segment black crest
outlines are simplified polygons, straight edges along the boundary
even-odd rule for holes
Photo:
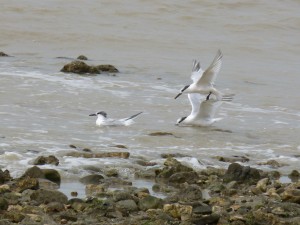
[[[101,111],[96,114],[98,115],[99,114],[105,117],[106,118],[107,117],[107,113],[103,111]]]

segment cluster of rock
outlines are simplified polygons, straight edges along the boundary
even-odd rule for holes
[[[63,68],[59,71],[67,73],[86,74],[99,74],[104,72],[109,73],[118,73],[119,71],[115,66],[108,64],[99,65],[95,66],[89,65],[81,60],[88,60],[87,56],[81,55],[77,57],[78,60],[71,61],[73,62],[64,65]]]
[[[76,198],[68,199],[65,194],[57,190],[60,183],[60,175],[55,169],[41,169],[36,166],[29,168],[20,178],[12,179],[8,171],[0,171],[0,224],[71,224],[75,225],[94,224],[143,224],[147,225],[174,224],[182,225],[227,224],[243,225],[250,224],[299,224],[300,218],[300,182],[286,183],[280,183],[276,172],[264,172],[257,169],[235,163],[230,164],[227,170],[211,167],[197,172],[172,157],[167,157],[162,168],[147,166],[136,173],[137,177],[153,178],[156,182],[151,190],[165,194],[166,198],[159,198],[151,194],[147,188],[141,188],[133,187],[131,182],[120,178],[117,170],[113,168],[106,171],[103,175],[97,174],[91,174],[79,180],[86,185],[87,198],[82,199]],[[46,157],[35,160],[36,164],[50,163],[55,165],[59,164],[54,157]],[[76,196],[75,189],[72,195]]]

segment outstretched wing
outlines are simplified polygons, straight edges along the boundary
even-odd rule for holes
[[[219,73],[222,63],[222,58],[223,56],[221,51],[219,49],[217,53],[217,54],[214,59],[210,66],[206,69],[200,79],[198,80],[197,85],[214,85],[214,83],[216,79],[218,73]]]
[[[209,120],[214,118],[217,111],[221,105],[222,103],[222,101],[215,100],[211,99],[207,100],[205,100],[201,102],[200,106],[200,110],[198,116],[199,119],[208,120]]]
[[[190,115],[194,117],[197,117],[198,113],[199,115],[200,106],[201,102],[206,98],[204,96],[198,93],[189,93],[188,96],[190,103],[192,107],[192,110]]]
[[[204,71],[201,69],[200,62],[195,60],[194,59],[193,66],[191,76],[192,81],[195,83],[200,79]]]
[[[136,117],[142,113],[143,112],[139,112],[139,113],[133,115],[127,118],[121,120],[126,121],[127,121],[132,119]]]

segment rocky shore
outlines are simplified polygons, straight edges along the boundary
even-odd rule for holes
[[[61,180],[59,172],[54,169],[42,169],[37,166],[47,164],[58,165],[58,161],[55,156],[39,157],[34,161],[35,166],[28,169],[21,177],[12,179],[9,171],[0,171],[0,225],[9,224],[24,224],[28,225],[53,224],[70,224],[74,225],[97,224],[102,225],[114,224],[159,225],[163,224],[182,225],[229,224],[241,225],[280,224],[300,224],[300,181],[296,179],[289,183],[281,183],[279,179],[280,175],[277,171],[267,172],[232,162],[226,170],[212,167],[197,171],[181,163],[173,156],[180,157],[180,155],[164,155],[164,165],[160,166],[145,162],[136,162],[144,166],[134,174],[137,179],[148,179],[154,182],[151,190],[145,187],[133,187],[132,182],[121,177],[116,169],[112,168],[102,173],[94,173],[81,178],[80,182],[86,185],[86,198],[76,198],[77,194],[75,189],[70,193],[73,197],[69,199],[66,195],[58,190]],[[299,171],[293,171],[293,176],[299,179]],[[164,198],[157,197],[156,192],[163,194]],[[119,156],[124,158],[124,152]],[[112,157],[119,157],[115,153]],[[108,157],[106,153],[103,157]]]

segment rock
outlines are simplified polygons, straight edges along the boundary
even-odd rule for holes
[[[38,167],[36,166],[34,166],[26,170],[24,174],[20,177],[22,178],[27,176],[31,178],[44,178],[44,174],[42,170]]]
[[[212,157],[218,160],[219,161],[224,162],[228,162],[232,163],[237,162],[248,162],[249,160],[250,159],[244,156],[236,156],[230,157],[218,156],[214,156],[216,157]]]
[[[0,194],[2,194],[10,191],[11,189],[9,185],[5,184],[1,185],[0,186]]]
[[[148,166],[146,167],[150,166],[154,166],[158,164],[155,162],[151,162],[144,160],[138,159],[140,160],[136,160],[135,163],[139,164],[137,165],[146,166],[144,167]]]
[[[0,168],[0,184],[3,184],[8,181],[12,179],[8,170],[2,171]]]
[[[175,218],[180,219],[183,221],[189,220],[191,218],[193,207],[189,205],[183,205],[176,203],[174,204],[165,204],[163,207],[163,211]]]
[[[53,169],[42,169],[43,175],[44,173],[44,178],[49,180],[60,185],[61,181],[61,177],[58,171]]]
[[[117,145],[113,145],[110,147],[120,148],[125,149],[129,149],[124,145],[119,144]]]
[[[167,132],[153,132],[148,134],[150,136],[174,136],[173,133]]]
[[[288,176],[291,180],[292,179],[298,180],[300,176],[300,174],[297,170],[293,170]]]
[[[153,179],[157,176],[156,175],[155,169],[147,169],[145,170],[140,170],[136,172],[135,173],[135,178]]]
[[[285,190],[282,194],[280,194],[282,201],[293,202],[291,203],[296,203],[300,204],[300,189],[289,189]]]
[[[113,168],[109,169],[104,172],[107,177],[118,177],[119,174],[117,169]]]
[[[193,201],[198,201],[202,200],[202,191],[200,187],[197,185],[194,184],[190,185],[183,185],[178,192],[171,196],[174,200],[180,201],[186,203],[195,202]],[[177,198],[174,198],[175,197]]]
[[[138,207],[134,200],[128,199],[130,200],[122,200],[117,202],[116,205],[116,209],[122,213],[123,215],[127,215],[132,212],[138,211]]]
[[[53,212],[60,212],[65,210],[64,204],[63,204],[59,202],[50,202],[50,203],[46,205],[45,209],[44,209],[46,213]]]
[[[179,153],[162,153],[161,156],[163,158],[179,158],[186,157],[190,157],[190,156],[185,154]]]
[[[138,206],[141,210],[145,211],[149,209],[153,209],[162,208],[163,202],[163,200],[159,198],[158,198],[150,195],[144,198],[139,200]]]
[[[61,70],[61,72],[69,73],[84,74],[100,74],[100,72],[98,68],[94,66],[90,66],[85,63],[81,61],[74,61],[70,63],[65,65],[64,66]]]
[[[57,166],[59,163],[59,161],[55,156],[51,155],[49,156],[40,156],[34,160],[33,164],[35,165],[39,165],[52,164]]]
[[[190,184],[195,183],[199,178],[198,174],[194,171],[190,171],[192,172],[181,172],[173,174],[169,177],[169,182],[174,183],[184,183],[186,182]]]
[[[92,174],[94,175],[90,175],[80,178],[79,181],[84,184],[98,184],[102,183],[101,181],[105,178],[101,175],[97,174]]]
[[[79,60],[88,60],[88,58],[87,57],[83,55],[80,55],[76,58]]]
[[[8,203],[6,199],[1,197],[0,198],[0,211],[3,210],[7,210],[8,208]]]
[[[30,198],[35,201],[39,204],[47,204],[51,202],[59,202],[65,204],[67,204],[68,200],[67,196],[64,194],[60,192],[55,190],[40,189],[36,191],[35,191],[31,194]]]
[[[0,52],[0,57],[11,57],[9,55],[3,52]]]
[[[269,183],[269,178],[264,178],[260,180],[257,182],[256,189],[257,187],[260,191],[265,192],[266,192],[268,183]]]
[[[129,152],[111,152],[95,153],[77,152],[70,152],[65,155],[67,156],[75,157],[92,158],[109,158],[111,157],[122,158],[126,159],[129,158],[130,154]]]
[[[189,172],[193,171],[193,169],[184,165],[183,166],[180,162],[173,158],[168,158],[164,163],[165,167],[160,171],[158,171],[157,179],[158,178],[168,178],[172,176],[174,174],[180,172]]]
[[[22,192],[27,189],[37,190],[39,187],[39,182],[37,178],[23,177],[25,178],[21,178],[14,184],[12,189],[17,192]]]
[[[102,64],[104,65],[100,65],[96,66],[98,70],[105,72],[112,73],[118,73],[119,71],[115,66],[108,64]]]
[[[252,168],[248,166],[243,166],[237,163],[233,163],[229,165],[228,169],[223,178],[225,182],[236,181],[249,183],[253,183],[258,181],[261,177],[258,169]]]
[[[258,165],[268,165],[272,168],[277,168],[288,165],[286,164],[280,163],[275,160],[268,160],[270,161],[258,163]]]
[[[197,205],[193,207],[193,214],[199,214],[204,215],[211,214],[212,212],[212,207],[206,204],[202,203],[202,204]]]
[[[124,200],[128,200],[129,199],[133,200],[137,197],[135,197],[129,192],[131,191],[122,190],[117,190],[113,192],[113,200],[116,202]]]
[[[87,196],[97,196],[97,195],[105,193],[107,188],[106,189],[105,185],[101,184],[102,185],[91,184],[87,184],[89,185],[86,185],[85,191]]]
[[[218,223],[220,219],[220,215],[213,213],[214,214],[206,215],[193,214],[191,219],[190,220],[193,224],[202,225],[213,225],[218,224]]]

